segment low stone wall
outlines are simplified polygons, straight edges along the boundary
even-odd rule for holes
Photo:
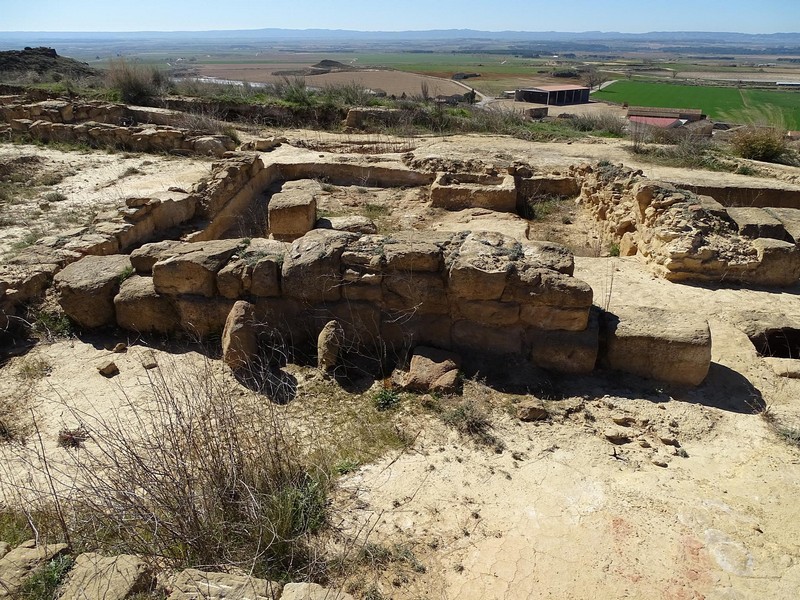
[[[572,254],[554,243],[523,244],[500,234],[479,232],[452,234],[401,233],[391,236],[364,235],[317,229],[290,244],[264,239],[145,245],[129,257],[137,274],[115,285],[114,276],[126,268],[116,256],[87,258],[71,265],[56,275],[56,287],[64,311],[78,323],[96,328],[98,315],[105,315],[106,323],[141,332],[171,333],[182,329],[202,337],[221,332],[233,304],[242,298],[252,303],[267,336],[296,342],[314,338],[328,321],[335,320],[342,324],[350,347],[375,352],[397,351],[419,344],[474,353],[527,355],[538,365],[563,372],[591,372],[597,359],[597,325],[589,326],[593,292],[587,284],[572,277]],[[95,273],[95,284],[89,285],[87,272]]]
[[[514,176],[507,174],[471,174],[461,173],[457,174],[440,172],[431,186],[430,193],[431,205],[435,208],[443,208],[449,210],[460,210],[470,208],[484,208],[500,212],[515,212],[517,207],[517,190]]]
[[[48,100],[30,104],[9,104],[0,106],[0,119],[9,123],[12,134],[29,137],[46,142],[53,141],[85,144],[94,147],[111,147],[142,152],[160,152],[206,154],[221,157],[227,152],[235,149],[236,143],[227,135],[211,135],[171,126],[182,119],[182,115],[168,111],[100,102],[72,102],[60,100]]]
[[[601,163],[595,166],[583,165],[572,170],[582,180],[581,203],[595,216],[608,238],[617,242],[621,256],[640,255],[660,276],[673,281],[725,281],[772,286],[793,286],[800,277],[800,250],[782,234],[778,239],[771,237],[755,237],[768,230],[756,223],[749,225],[745,221],[759,216],[740,213],[731,216],[724,206],[707,196],[700,196],[666,183],[647,180],[640,171]],[[785,231],[795,219],[784,214],[787,226],[780,231]]]

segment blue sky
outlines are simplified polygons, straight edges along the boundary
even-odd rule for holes
[[[529,0],[500,2],[485,0],[351,0],[344,2],[333,0],[129,0],[122,2],[105,0],[0,0],[0,31],[153,31],[266,28],[271,27],[299,29],[316,28],[374,30],[470,29],[544,31],[612,31],[635,32],[660,31],[735,31],[753,33],[800,32],[800,0]]]

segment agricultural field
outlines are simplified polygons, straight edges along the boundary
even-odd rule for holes
[[[672,108],[700,108],[713,119],[740,123],[767,124],[783,127],[791,130],[800,128],[800,93],[792,91],[745,89],[729,87],[710,87],[634,81],[619,81],[592,95],[596,99],[622,104],[626,102],[630,105]]]

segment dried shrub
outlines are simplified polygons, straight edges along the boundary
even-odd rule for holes
[[[735,153],[744,158],[766,162],[780,162],[785,156],[789,149],[784,132],[771,128],[745,127],[735,132],[731,138],[730,143]]]

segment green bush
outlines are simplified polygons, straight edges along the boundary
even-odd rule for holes
[[[168,77],[154,66],[132,65],[123,60],[111,62],[107,77],[109,86],[118,92],[120,99],[126,103],[140,105],[147,105],[152,102],[153,98],[164,92],[168,86]]]
[[[783,132],[775,129],[765,128],[747,127],[735,132],[731,139],[731,145],[737,155],[748,159],[766,162],[777,162],[788,153],[788,145]]]

